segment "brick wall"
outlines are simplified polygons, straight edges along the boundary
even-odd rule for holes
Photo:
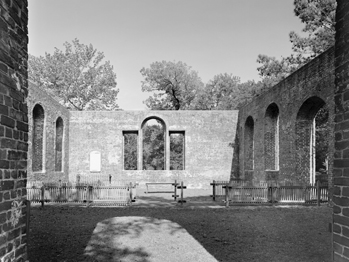
[[[263,180],[275,179],[280,180],[288,180],[296,182],[309,181],[310,177],[310,148],[309,144],[314,115],[325,103],[329,109],[329,118],[330,126],[333,127],[334,109],[334,98],[333,94],[334,84],[334,47],[325,52],[262,95],[257,97],[239,111],[238,136],[235,150],[239,153],[235,155],[233,170],[232,176],[248,179]],[[252,143],[245,143],[248,139],[251,129],[247,124],[248,119],[253,119],[254,126],[253,143],[253,153],[251,153]],[[332,168],[332,157],[329,161],[330,173]],[[333,140],[329,146],[333,152]],[[280,145],[273,145],[276,141]],[[331,184],[331,175],[328,180]]]
[[[211,180],[229,180],[233,153],[233,148],[228,145],[234,142],[238,111],[127,111],[105,112],[72,111],[70,115],[69,142],[69,180],[75,181],[77,173],[91,178],[111,174],[115,180],[129,182],[139,182],[139,183],[181,180],[188,186],[198,188],[209,188]],[[168,152],[165,157],[166,165],[166,170],[141,170],[141,145],[142,123],[150,117],[156,117],[164,121],[166,128],[165,138],[166,142],[166,151],[170,152],[169,133],[184,131],[185,151],[185,170],[170,170],[170,158]],[[124,170],[123,163],[123,135],[124,131],[138,131],[138,170]],[[101,172],[90,172],[90,154],[93,150],[101,153]]]
[[[278,119],[279,113],[278,108],[275,103],[267,107],[265,118],[264,142],[265,152],[265,169],[268,170],[278,170],[278,151],[279,153],[278,146]]]
[[[349,261],[349,1],[345,0],[337,0],[337,12],[335,58],[335,71],[336,75],[335,82],[335,136],[334,169],[333,222],[333,257],[335,262]]]
[[[254,121],[252,117],[248,117],[245,123],[244,130],[244,154],[244,167],[245,171],[249,171],[254,169],[254,143],[253,139],[254,135]],[[246,177],[246,172],[245,175]]]
[[[28,159],[32,160],[28,162],[28,181],[60,181],[68,181],[69,160],[69,111],[65,107],[61,105],[50,95],[32,82],[29,82],[28,105],[29,135]],[[43,119],[38,119],[40,123],[36,129],[42,130],[42,142],[38,138],[34,139],[35,134],[33,114],[36,107],[43,108]],[[42,164],[38,169],[38,158]],[[61,169],[57,169],[56,166],[62,164]],[[62,144],[60,144],[60,135],[62,140]],[[57,120],[60,124],[57,126]]]
[[[26,99],[28,91],[27,84],[27,53],[28,35],[27,25],[28,17],[27,0],[8,0],[4,1],[0,1],[0,113],[0,257],[5,261],[26,261],[26,246],[27,240],[26,231],[26,191],[28,136],[28,121]]]

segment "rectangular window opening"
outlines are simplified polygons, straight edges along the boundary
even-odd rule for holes
[[[123,142],[124,160],[124,170],[136,170],[138,169],[137,164],[138,166],[138,131],[123,131],[123,138],[124,144]]]
[[[185,132],[183,131],[171,131],[169,132],[170,142],[170,170],[184,170],[185,168]]]

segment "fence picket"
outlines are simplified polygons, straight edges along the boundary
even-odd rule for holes
[[[132,199],[129,199],[131,195],[129,192],[136,186],[128,185],[114,185],[102,186],[101,184],[92,186],[90,185],[74,184],[62,184],[44,183],[44,186],[37,187],[38,183],[27,183],[27,199],[33,202],[53,202],[57,203],[66,202],[75,202],[80,203],[87,202],[87,204],[90,202],[94,204],[109,205],[126,205],[130,203]]]
[[[227,197],[226,201],[232,204],[247,204],[256,203],[260,204],[265,203],[272,203],[276,202],[278,203],[319,204],[322,202],[328,202],[328,187],[320,185],[321,184],[305,185],[294,184],[287,182],[270,183],[263,181],[257,182],[253,182],[238,180],[240,181],[214,181],[210,184],[213,186],[213,194],[212,196],[214,200],[218,197]],[[228,188],[227,192],[222,190]]]

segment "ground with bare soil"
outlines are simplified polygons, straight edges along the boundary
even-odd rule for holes
[[[327,206],[317,207],[234,207],[224,208],[221,204],[212,206],[206,201],[202,201],[202,205],[194,205],[196,199],[192,197],[192,201],[182,207],[178,205],[156,205],[156,200],[151,207],[140,206],[110,208],[102,207],[91,207],[60,205],[62,206],[48,205],[42,209],[38,206],[32,206],[31,213],[30,231],[28,245],[28,253],[30,262],[41,261],[89,261],[85,250],[89,243],[98,223],[110,218],[120,218],[124,220],[128,217],[141,217],[152,218],[147,222],[162,220],[172,221],[185,230],[217,260],[226,262],[251,261],[295,261],[310,262],[331,261],[331,235],[328,230],[329,223],[331,219],[332,210]],[[152,262],[150,258],[145,256],[142,262]],[[168,261],[179,261],[174,258],[168,257]],[[165,241],[161,241],[163,245],[169,244]],[[129,250],[124,250],[123,255]],[[183,244],[187,239],[183,238]]]

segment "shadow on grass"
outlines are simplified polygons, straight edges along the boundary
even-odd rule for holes
[[[168,220],[158,219],[147,217],[115,217],[98,223],[86,248],[84,254],[87,259],[91,259],[93,261],[131,261],[150,262],[149,258],[158,255],[154,254],[159,243],[153,241],[152,237],[159,237],[159,235],[166,235],[169,237],[179,232],[183,233],[187,232],[177,224]],[[154,243],[155,249],[150,246]]]
[[[28,241],[28,258],[30,262],[41,261],[102,261],[103,257],[123,255],[127,254],[129,261],[152,261],[152,251],[139,245],[131,246],[114,245],[116,240],[107,235],[100,233],[97,238],[92,238],[96,225],[101,222],[104,232],[112,231],[124,236],[129,236],[132,241],[143,235],[148,225],[153,224],[155,229],[160,229],[158,220],[168,219],[181,226],[171,227],[169,231],[175,235],[184,229],[202,245],[209,252],[220,261],[306,261],[310,262],[329,261],[331,252],[330,246],[331,242],[328,231],[328,221],[331,221],[331,210],[325,207],[317,208],[313,207],[291,208],[258,208],[254,209],[236,208],[203,209],[199,208],[147,208],[127,207],[115,208],[48,206],[43,209],[34,206],[31,211],[30,231]],[[109,227],[105,220],[117,217],[127,220],[118,228]],[[97,249],[103,255],[99,258],[86,256],[86,252],[92,252]],[[145,217],[146,219],[136,224],[126,217]],[[105,238],[115,250],[111,250],[107,244],[100,242]],[[188,259],[184,261],[206,261],[204,260]],[[169,256],[165,259],[159,261],[168,261]],[[158,247],[163,244],[159,240]],[[86,249],[89,245],[93,249]],[[131,225],[132,231],[128,231]],[[164,236],[172,236],[170,233]]]
[[[85,250],[86,261],[120,261],[124,262],[128,261],[133,262],[139,261],[144,262],[159,261],[195,261],[216,262],[217,260],[212,257],[183,227],[169,220],[146,217],[128,216],[130,217],[115,217],[98,223],[88,244]]]
[[[146,196],[139,196],[136,200],[131,206],[140,207],[189,207],[193,206],[197,207],[199,206],[206,207],[215,206],[217,207],[225,205],[223,201],[224,199],[223,197],[215,199],[217,201],[213,201],[212,197],[206,195],[206,196],[201,195],[195,196],[187,196],[183,198],[185,201],[182,206],[180,202],[181,198],[179,197],[175,200],[169,196],[158,196],[150,194]]]

